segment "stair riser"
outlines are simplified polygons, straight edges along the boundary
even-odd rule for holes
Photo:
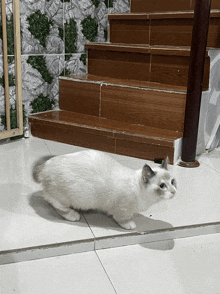
[[[102,90],[101,111],[100,116],[106,118],[118,121],[123,121],[162,129],[166,129],[183,132],[185,107],[185,94],[170,93],[137,89],[134,88],[103,85]]]
[[[143,125],[157,128],[166,129],[183,132],[186,94],[179,93],[141,89],[137,88],[108,85],[100,85],[96,83],[65,80],[60,79],[60,109],[63,110],[81,113],[101,117],[118,121],[122,121],[130,123]],[[84,88],[87,90],[79,92],[79,89],[83,89]],[[92,93],[92,98],[89,94],[89,102],[88,99],[88,93]],[[79,108],[79,101],[81,106]],[[88,107],[89,104],[92,107]]]
[[[126,138],[127,137],[123,138],[121,135],[117,140],[116,149],[116,154],[117,154],[139,158],[149,160],[155,160],[155,153],[157,156],[157,158],[166,158],[166,156],[168,156],[171,164],[173,164],[174,153],[174,149],[173,147],[169,147],[151,144],[148,144],[140,142],[131,141]]]
[[[150,44],[149,34],[150,22],[149,20],[115,20],[111,19],[113,20],[109,20],[110,28],[110,42],[114,43],[135,44]]]
[[[130,11],[135,13],[136,12],[143,12],[141,13],[148,12],[154,12],[179,11],[193,11],[195,6],[195,0],[178,0],[172,1],[156,0],[152,1],[140,0],[131,0],[130,3],[130,7],[131,7]],[[220,9],[220,4],[219,0],[212,0],[212,4],[211,9]]]
[[[143,81],[150,81],[150,54],[146,54],[130,52],[124,52],[93,50],[88,50],[88,74],[95,75],[107,77],[127,79],[131,79]]]
[[[106,131],[90,129],[86,127],[82,127],[62,124],[51,122],[37,121],[31,120],[30,127],[31,125],[31,132],[33,136],[40,138],[59,142],[87,148],[113,153],[115,152],[115,140],[113,132],[109,131],[110,132]]]
[[[159,45],[180,46],[191,46],[193,19],[177,19],[175,20],[169,19],[165,20],[151,20],[151,37],[150,41],[151,45]],[[216,48],[220,48],[220,41],[219,37],[220,27],[220,18],[211,18],[210,21],[209,32],[207,44],[207,47]]]
[[[75,82],[71,80],[64,80],[60,79],[59,84],[59,108],[63,110],[81,113],[87,114],[95,116],[99,116],[100,99],[101,87],[98,83]]]
[[[164,45],[167,46],[190,46],[191,44],[192,33],[193,19],[174,19],[160,19],[142,20],[138,20],[110,19],[110,42],[114,43],[135,44]],[[220,28],[220,18],[211,18],[210,22],[208,40],[207,46],[211,48],[220,48],[220,40],[219,36]]]
[[[180,0],[172,1],[156,0],[152,1],[140,0],[131,0],[130,3],[130,11],[133,12],[144,12],[171,11],[178,11],[189,10],[193,9],[191,5],[191,0]]]
[[[187,86],[190,56],[157,55],[153,54],[129,52],[122,52],[88,49],[88,74],[107,77],[125,79],[130,79],[142,81],[147,81],[179,86]],[[203,84],[203,91],[209,88],[209,56],[206,60],[205,70]]]
[[[93,129],[91,130],[85,127],[68,126],[64,124],[60,124],[52,122],[44,121],[39,121],[34,119],[30,119],[31,132],[33,136],[40,138],[59,142],[83,147],[113,153],[149,160],[155,160],[155,153],[157,158],[165,158],[168,154],[170,161],[171,165],[173,162],[174,152],[174,148],[171,141],[170,146],[165,146],[153,144],[151,139],[142,138],[135,140],[131,137],[127,135],[119,134],[114,134],[114,132],[105,132]]]

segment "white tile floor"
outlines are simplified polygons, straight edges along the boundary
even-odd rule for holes
[[[154,294],[220,294],[220,234],[212,235],[142,244],[75,254],[10,264],[0,266],[0,294],[40,294],[44,293],[51,294],[64,294],[68,293],[81,294],[143,294],[147,293]]]
[[[0,293],[6,294],[11,293],[74,293],[91,293],[207,293],[220,293],[220,260],[219,256],[220,242],[220,234],[211,235],[115,248],[94,251],[94,238],[102,242],[104,237],[113,237],[105,240],[110,245],[95,247],[100,248],[114,246],[115,236],[128,236],[125,243],[129,245],[129,232],[122,229],[111,219],[104,215],[96,213],[85,213],[79,223],[71,223],[60,218],[51,206],[46,203],[43,199],[40,185],[36,184],[31,177],[31,170],[33,162],[41,156],[51,154],[55,155],[73,152],[83,149],[73,146],[30,137],[31,138],[17,141],[8,144],[0,145],[0,237]],[[137,217],[137,231],[149,231],[220,222],[220,147],[208,154],[204,154],[199,157],[200,167],[195,169],[185,169],[176,165],[169,168],[177,179],[178,187],[177,197],[154,206]],[[138,159],[114,155],[110,155],[125,165],[135,169],[140,169],[146,161]],[[219,232],[219,227],[213,224],[212,233]],[[84,251],[91,251],[72,255],[64,255]],[[18,263],[6,264],[17,261],[23,261]],[[45,257],[63,255],[62,257]],[[156,164],[148,162],[152,167]],[[40,259],[31,261],[25,260]]]

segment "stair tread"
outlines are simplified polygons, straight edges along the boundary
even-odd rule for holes
[[[159,0],[155,1],[137,0],[130,0],[130,11],[135,13],[140,12],[144,13],[149,12],[165,12],[169,11],[173,12],[173,11],[177,12],[184,11],[189,12],[194,11],[195,4],[195,0],[185,0],[167,1]],[[219,0],[212,0],[211,7],[212,10],[220,10],[220,5]]]
[[[54,110],[35,114],[31,114],[29,117],[29,121],[32,122],[37,119],[38,120],[48,121],[52,122],[56,122],[62,124],[79,126],[96,130],[110,131],[116,133],[122,134],[126,134],[138,137],[156,139],[154,140],[172,142],[177,139],[182,137],[182,134],[183,133],[164,129],[161,129],[128,123],[126,122],[117,121],[100,117],[97,117],[89,115],[67,111],[59,110]]]
[[[108,18],[109,20],[113,19],[126,20],[138,20],[145,19],[143,20],[150,19],[158,19],[177,18],[193,18],[194,16],[194,11],[168,11],[166,12],[161,12],[141,13],[125,13],[119,14],[121,13],[113,14],[108,14]],[[220,10],[211,10],[210,15],[211,19],[212,18],[220,17]]]
[[[191,51],[191,47],[189,46],[178,46],[156,45],[143,45],[137,44],[139,45],[133,44],[115,43],[105,42],[107,43],[90,42],[85,44],[86,49],[98,50],[115,51],[128,52],[132,52],[156,55],[161,55],[182,56],[190,56]],[[206,52],[206,56],[208,56],[208,49]]]
[[[86,74],[82,75],[66,76],[60,76],[60,79],[72,80],[77,81],[83,81],[104,84],[119,85],[123,87],[124,86],[128,86],[134,88],[146,88],[150,90],[161,91],[171,92],[180,93],[186,93],[187,91],[187,87],[181,86],[172,85],[160,83],[143,81],[113,78],[101,76]]]

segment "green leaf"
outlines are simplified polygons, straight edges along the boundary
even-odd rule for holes
[[[29,27],[28,29],[35,38],[39,40],[40,44],[45,48],[46,48],[46,39],[49,34],[50,34],[50,29],[52,25],[53,27],[53,21],[48,19],[46,15],[47,14],[42,14],[40,10],[37,10],[36,12],[30,15],[27,19],[27,20],[29,23]]]
[[[45,96],[42,94],[41,93],[38,97],[33,100],[30,104],[32,107],[32,113],[34,113],[46,111],[51,110],[55,104],[55,100],[50,100],[49,95]]]
[[[82,32],[85,37],[91,42],[94,42],[96,37],[97,37],[98,33],[98,25],[95,19],[91,18],[90,14],[88,17],[81,21],[82,26],[83,28]]]
[[[27,63],[31,64],[32,67],[36,69],[40,72],[43,79],[50,84],[52,83],[54,78],[53,77],[48,70],[46,65],[45,56],[29,56],[27,60]]]

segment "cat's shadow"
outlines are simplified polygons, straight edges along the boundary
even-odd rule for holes
[[[29,205],[34,209],[35,213],[39,215],[41,217],[50,221],[55,222],[63,223],[67,224],[72,225],[76,224],[76,223],[68,221],[61,217],[53,207],[44,199],[42,195],[44,193],[41,191],[37,191],[30,195],[29,200]],[[77,222],[78,227],[79,226],[83,226],[85,225],[81,222]]]
[[[139,234],[153,233],[153,231],[170,229],[174,227],[170,223],[159,220],[153,219],[145,216],[139,213],[134,219],[137,226],[135,230],[126,230],[120,227],[112,218],[108,216],[103,213],[94,211],[88,211],[83,214],[85,218],[93,230],[97,227],[105,228],[107,230],[111,230],[118,231],[124,233],[124,232],[131,233],[141,233]],[[153,242],[148,242],[140,244],[142,247],[150,249],[159,250],[172,250],[174,247],[174,241],[172,238],[168,240]],[[113,232],[110,232],[110,236],[111,234]]]
[[[128,231],[122,228],[110,217],[103,213],[95,211],[88,211],[83,213],[84,218],[94,232],[96,227],[101,228],[108,230],[112,230],[125,233],[125,231],[129,233],[136,232],[140,233],[147,232],[151,233],[156,230],[160,230],[172,228],[173,226],[169,223],[160,220],[156,220],[145,216],[141,214],[137,215],[134,220],[137,226],[135,230]],[[39,191],[32,194],[29,199],[29,204],[39,216],[53,222],[65,223],[66,224],[78,226],[85,226],[85,222],[81,221],[77,222],[71,222],[66,220],[62,218],[50,204],[44,199],[42,195],[42,191]],[[174,246],[174,240],[169,240],[167,241],[148,243],[141,244],[141,246],[151,249],[162,250],[171,250]]]

